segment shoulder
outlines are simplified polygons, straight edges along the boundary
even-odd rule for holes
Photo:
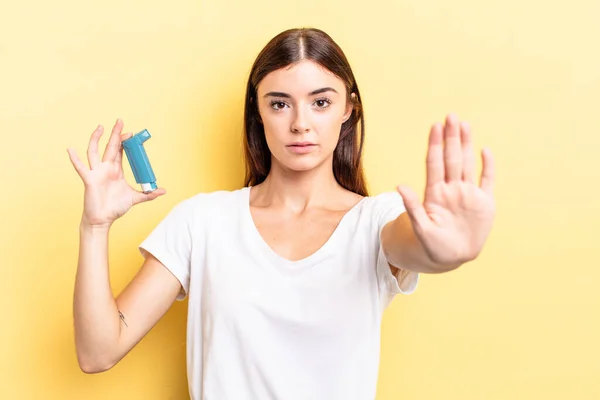
[[[397,191],[386,191],[376,195],[372,195],[368,197],[368,202],[370,206],[376,209],[385,208],[396,206],[403,206],[403,199]]]
[[[187,204],[189,207],[208,206],[218,206],[224,204],[228,204],[239,200],[247,189],[246,187],[235,190],[221,190],[210,192],[204,192],[198,193],[183,200],[182,202]]]
[[[211,221],[218,221],[222,222],[239,214],[244,195],[246,195],[245,188],[235,190],[222,190],[211,192],[201,192],[185,198],[177,202],[171,208],[162,222],[163,225],[172,226],[187,226],[189,230],[194,227],[203,226],[209,226]]]
[[[182,200],[174,207],[196,215],[218,215],[223,211],[231,212],[240,207],[243,196],[247,195],[247,187],[235,190],[221,190],[210,192],[203,192],[195,194]]]
[[[387,191],[378,194],[370,196],[365,200],[367,206],[370,210],[372,216],[378,219],[380,218],[387,220],[391,217],[398,215],[405,211],[404,203],[400,194],[396,191]]]
[[[152,243],[156,246],[168,246],[189,244],[192,237],[196,238],[201,237],[211,229],[222,230],[223,224],[235,220],[236,216],[241,215],[241,202],[235,199],[243,200],[244,191],[241,189],[232,191],[218,191],[207,193],[199,193],[176,202],[174,206],[171,206],[165,216],[161,218],[144,245]]]

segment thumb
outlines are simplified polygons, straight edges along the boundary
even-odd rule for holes
[[[424,227],[430,222],[427,214],[418,196],[412,189],[407,186],[399,185],[397,189],[403,200],[405,207],[410,218],[412,222],[415,227]]]
[[[162,195],[166,194],[166,190],[163,188],[159,188],[149,193],[145,193],[137,191],[136,190],[135,200],[135,204],[137,204],[153,200]]]

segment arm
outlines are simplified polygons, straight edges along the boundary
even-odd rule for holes
[[[444,128],[437,124],[433,126],[430,134],[427,158],[427,182],[423,204],[413,190],[399,185],[398,190],[404,201],[406,211],[382,228],[381,238],[383,250],[394,272],[394,266],[409,271],[429,273],[439,273],[454,270],[463,264],[476,258],[482,249],[491,229],[495,211],[493,196],[494,166],[493,159],[489,151],[482,152],[483,168],[479,186],[475,185],[475,163],[473,155],[470,128],[464,123],[459,123],[453,115],[447,117]]]
[[[155,258],[151,254],[147,257],[138,273],[118,297],[114,299],[110,286],[108,262],[108,244],[109,228],[91,227],[83,223],[80,226],[80,242],[79,259],[74,292],[74,309],[75,337],[77,356],[80,368],[87,373],[96,373],[110,369],[132,349],[149,331],[167,311],[175,300],[181,288],[179,281]]]
[[[108,262],[108,241],[110,228],[115,220],[126,213],[133,205],[153,200],[167,192],[163,188],[147,193],[136,191],[126,181],[122,168],[123,146],[119,144],[132,134],[121,135],[123,123],[119,118],[114,126],[103,156],[98,153],[98,143],[104,129],[100,124],[92,133],[87,153],[89,169],[80,159],[74,150],[67,149],[71,162],[84,184],[84,209],[79,229],[80,236],[78,264],[75,283],[73,305],[76,350],[80,369],[89,373],[105,371],[116,364],[156,323],[168,309],[175,299],[181,285],[177,279],[159,262],[154,257],[148,257],[137,275],[118,298],[114,299],[110,285]]]

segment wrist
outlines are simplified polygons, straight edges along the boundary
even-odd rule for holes
[[[112,223],[94,224],[88,222],[84,219],[82,219],[80,223],[79,228],[81,233],[105,233],[109,231],[111,227]]]

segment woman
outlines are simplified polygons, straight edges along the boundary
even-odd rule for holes
[[[436,124],[431,128],[427,158],[427,184],[424,203],[407,187],[369,198],[361,164],[364,130],[361,95],[345,55],[328,35],[317,29],[292,29],[277,35],[259,54],[248,79],[245,108],[246,186],[238,190],[198,194],[179,203],[139,247],[146,260],[131,284],[114,300],[109,284],[107,242],[111,224],[132,206],[165,194],[162,188],[148,194],[137,192],[123,179],[121,142],[131,136],[122,134],[123,123],[119,120],[115,125],[101,161],[97,149],[102,126],[93,132],[88,149],[89,170],[70,149],[70,159],[85,184],[84,208],[80,229],[80,253],[74,295],[75,338],[80,369],[90,373],[110,369],[156,324],[175,300],[189,296],[187,339],[188,380],[192,399],[374,399],[379,359],[380,323],[383,311],[396,294],[414,292],[420,273],[440,273],[454,269],[478,255],[490,231],[494,214],[492,156],[485,150],[480,186],[475,185],[475,165],[469,127],[450,115],[443,126]]]

